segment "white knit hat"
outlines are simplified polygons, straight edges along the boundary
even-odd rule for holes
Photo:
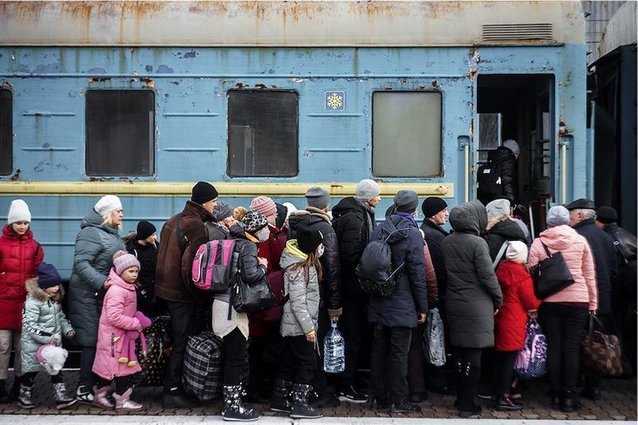
[[[7,220],[8,224],[11,224],[20,221],[24,221],[31,222],[31,214],[28,206],[24,200],[20,199],[12,200],[10,207]]]
[[[122,209],[122,205],[120,200],[118,196],[112,195],[105,195],[95,204],[94,208],[97,213],[102,217],[106,216],[111,212],[118,209]]]
[[[522,264],[526,263],[528,259],[528,249],[526,244],[520,241],[510,241],[507,248],[506,252],[506,256],[507,260],[517,263]]]

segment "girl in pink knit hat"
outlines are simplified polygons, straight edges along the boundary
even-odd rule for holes
[[[136,289],[136,284],[140,268],[140,264],[136,257],[123,251],[119,251],[114,254],[113,266],[110,271],[109,278],[111,284],[105,296],[99,324],[97,349],[92,371],[99,377],[98,383],[94,390],[93,404],[105,408],[114,408],[119,411],[129,411],[140,410],[143,406],[130,399],[134,387],[142,381],[143,375],[134,353],[134,342],[144,328],[150,326],[151,321],[137,310]],[[111,384],[115,380],[115,393],[111,392]],[[115,401],[115,406],[110,400],[111,395]]]

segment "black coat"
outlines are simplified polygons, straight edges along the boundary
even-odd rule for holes
[[[584,220],[572,227],[586,239],[591,249],[595,264],[598,295],[598,313],[602,315],[611,313],[611,302],[612,282],[615,282],[617,271],[617,262],[616,251],[612,237],[594,225],[596,221],[593,218]]]
[[[155,281],[157,258],[157,254],[159,243],[152,245],[140,245],[136,238],[136,232],[124,238],[127,251],[136,257],[140,263],[140,271],[138,277],[138,286],[136,289],[138,309],[148,316],[157,316],[159,312],[156,307],[155,286]]]
[[[488,244],[492,261],[494,261],[501,247],[505,241],[520,241],[527,244],[527,239],[522,229],[517,223],[510,219],[506,219],[497,223],[490,229],[486,233],[485,238]],[[504,259],[504,254],[502,259]]]
[[[322,211],[312,207],[307,207],[306,210],[300,210],[290,215],[289,220],[290,234],[288,239],[296,239],[297,228],[301,223],[321,232],[324,238],[322,242],[324,246],[324,253],[320,259],[323,270],[322,280],[320,283],[320,308],[326,308],[332,312],[340,314],[342,306],[340,275],[339,247],[336,235],[331,225],[331,221],[328,215]]]
[[[500,146],[498,149],[490,151],[488,154],[488,160],[492,162],[501,164],[501,176],[502,194],[492,194],[486,197],[482,197],[480,200],[484,205],[500,197],[506,197],[513,205],[516,200],[517,181],[516,178],[516,157],[512,151],[506,147]]]
[[[392,254],[392,264],[394,269],[405,262],[405,268],[403,273],[399,278],[393,292],[387,297],[370,296],[368,316],[369,321],[386,327],[397,327],[416,328],[418,318],[416,313],[427,313],[428,308],[425,270],[424,241],[416,225],[407,218],[396,215],[391,215],[374,230],[371,241],[385,238],[392,232],[398,229],[399,231],[391,235],[388,240]]]
[[[618,251],[623,260],[628,260],[636,259],[637,255],[637,237],[621,227],[616,223],[605,224],[604,231],[611,236],[613,240],[618,241]]]
[[[333,216],[332,226],[336,234],[339,245],[340,268],[341,274],[342,288],[343,292],[353,293],[357,293],[360,289],[358,282],[355,275],[355,269],[359,263],[362,253],[369,241],[373,230],[376,226],[374,212],[371,207],[366,208],[361,202],[352,197],[342,199],[332,210]]]
[[[502,306],[503,296],[492,266],[487,243],[480,235],[487,224],[487,216],[485,208],[478,200],[459,205],[452,209],[450,216],[450,223],[455,231],[442,242],[442,252],[447,275],[446,311],[450,342],[453,347],[478,348],[494,346],[494,311]]]
[[[426,218],[420,227],[423,232],[425,241],[427,244],[429,249],[437,280],[439,299],[440,303],[444,301],[447,285],[447,279],[441,248],[442,240],[450,234],[439,225]]]

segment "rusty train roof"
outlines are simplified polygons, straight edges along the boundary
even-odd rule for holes
[[[0,1],[0,45],[7,46],[275,46],[279,47],[314,46],[421,46],[520,45],[583,44],[585,36],[584,16],[580,2],[570,1],[278,1]]]

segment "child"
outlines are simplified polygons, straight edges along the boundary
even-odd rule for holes
[[[62,374],[55,371],[49,372],[38,358],[43,346],[51,345],[60,348],[62,344],[62,336],[70,339],[76,334],[68,320],[67,320],[60,304],[64,294],[61,284],[61,278],[54,266],[46,263],[41,263],[38,269],[39,277],[30,279],[25,283],[28,294],[24,307],[22,323],[21,353],[22,377],[18,400],[19,404],[22,408],[29,409],[35,407],[32,398],[32,389],[37,372],[46,370],[50,373],[54,391],[54,398],[58,409],[69,407],[75,403],[75,398],[68,397]],[[65,356],[57,359],[58,363],[54,368],[59,371],[64,363]],[[57,350],[63,352],[67,350]]]
[[[137,311],[136,292],[136,284],[141,265],[134,256],[123,251],[119,251],[114,254],[113,265],[109,274],[110,286],[105,296],[99,323],[97,349],[92,371],[98,376],[98,383],[94,390],[93,404],[105,408],[114,408],[119,411],[134,411],[142,409],[142,405],[130,399],[134,386],[140,383],[143,377],[139,363],[120,360],[128,356],[130,336],[129,331],[141,332],[143,328],[150,324],[150,320]],[[115,394],[111,390],[111,384],[115,380]],[[115,407],[109,398],[110,394],[115,399]]]
[[[43,252],[39,243],[34,240],[32,231],[30,229],[31,215],[27,204],[22,199],[12,200],[9,211],[7,223],[3,228],[0,238],[0,403],[5,403],[10,399],[5,387],[12,348],[16,350],[14,361],[14,381],[12,393],[12,399],[17,398],[17,393],[20,386],[18,378],[21,374],[20,349],[20,337],[23,305],[27,295],[25,284],[27,280],[37,276],[38,265],[43,261]]]
[[[517,355],[524,345],[528,312],[539,308],[540,302],[534,295],[532,279],[526,266],[528,255],[528,250],[525,243],[518,241],[509,241],[506,253],[506,261],[500,263],[496,270],[496,276],[503,292],[503,304],[495,318],[495,364],[493,388],[494,387],[495,406],[496,410],[520,410],[523,405],[512,400],[509,391],[512,381],[512,374]]]
[[[318,349],[316,335],[320,301],[319,282],[321,278],[322,270],[319,259],[323,252],[323,236],[320,231],[314,230],[307,226],[299,225],[296,240],[289,240],[282,255],[280,263],[284,273],[284,292],[290,299],[284,305],[280,331],[284,339],[284,353],[273,394],[271,410],[289,412],[291,418],[322,418],[321,410],[308,404],[308,395],[312,389],[311,385],[317,361],[316,349]],[[292,385],[292,404],[288,400],[288,393]]]

